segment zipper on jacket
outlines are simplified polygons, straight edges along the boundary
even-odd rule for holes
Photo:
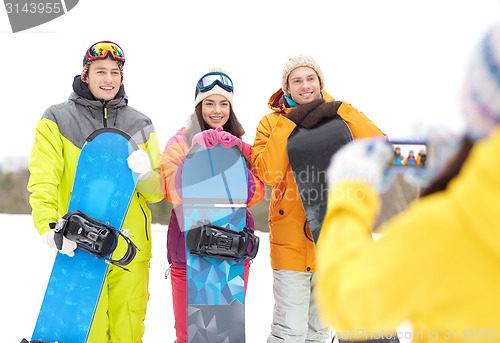
[[[107,117],[108,119],[107,112],[107,108],[105,104],[103,104],[103,126],[106,127],[107,127]]]
[[[147,230],[147,218],[146,213],[143,208],[139,200],[139,205],[144,217],[144,221],[145,225],[144,227],[146,239],[149,241],[149,236]],[[137,197],[140,198],[140,195],[137,191]]]

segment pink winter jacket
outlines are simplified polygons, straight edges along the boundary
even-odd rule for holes
[[[186,128],[181,128],[174,136],[169,139],[163,152],[161,165],[162,179],[166,200],[173,204],[167,234],[167,257],[170,264],[185,266],[186,262],[184,236],[181,227],[183,226],[182,199],[178,191],[181,184],[181,175],[182,165],[187,154],[191,146],[186,140]],[[262,200],[265,192],[264,184],[252,172],[250,162],[247,162],[249,179],[248,190],[249,195],[247,208],[250,207]],[[246,161],[251,161],[251,146],[242,141],[242,151],[245,157]],[[250,213],[247,209],[246,226],[254,230],[254,222]]]

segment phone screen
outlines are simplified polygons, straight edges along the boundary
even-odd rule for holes
[[[427,158],[427,147],[425,142],[409,141],[390,141],[393,151],[393,158],[389,166],[391,171],[404,173],[404,169],[409,168],[423,168],[426,166]]]

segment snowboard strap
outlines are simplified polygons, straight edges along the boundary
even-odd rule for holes
[[[186,244],[192,255],[204,256],[227,260],[231,260],[235,261],[255,258],[258,251],[259,243],[259,237],[254,234],[250,228],[244,227],[242,231],[236,231],[219,226],[213,225],[208,221],[199,221],[189,229],[186,240]]]
[[[72,211],[60,218],[56,224],[54,238],[56,246],[59,250],[62,248],[63,240],[63,236],[72,241],[76,242],[79,248],[99,258],[104,259],[106,263],[120,267],[127,270],[124,266],[130,263],[136,255],[137,247],[130,239],[127,232],[123,230],[118,230],[111,226],[89,216],[80,211]],[[127,250],[121,259],[116,260],[106,257],[112,254],[116,247],[120,236],[127,242]]]

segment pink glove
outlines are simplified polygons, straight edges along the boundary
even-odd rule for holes
[[[202,146],[207,148],[211,148],[216,145],[218,144],[217,130],[213,129],[209,129],[198,133],[193,136],[192,143],[192,147],[194,144],[198,144]]]
[[[218,142],[220,143],[222,147],[227,148],[229,148],[235,146],[242,150],[242,143],[240,139],[233,135],[227,132],[223,131],[223,127],[217,127],[216,129],[218,138]]]

